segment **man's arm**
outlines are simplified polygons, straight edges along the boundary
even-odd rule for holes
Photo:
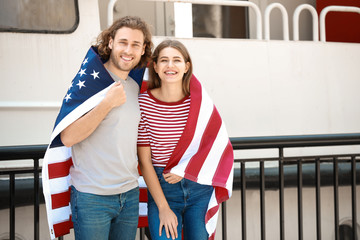
[[[121,82],[117,82],[111,87],[103,100],[94,108],[86,114],[71,124],[60,133],[61,140],[65,146],[70,147],[77,143],[82,141],[92,134],[99,125],[107,115],[114,107],[118,107],[126,102],[126,94],[122,85]]]

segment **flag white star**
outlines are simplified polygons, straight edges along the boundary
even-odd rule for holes
[[[66,100],[66,102],[70,99],[71,99],[70,95],[71,97],[71,93],[70,93],[66,95],[64,99]]]
[[[86,75],[85,71],[87,70],[85,69],[81,69],[78,74],[80,74],[80,77],[82,77],[82,75]]]
[[[87,62],[88,64],[88,58],[84,59],[84,60],[82,64],[84,66]]]
[[[94,69],[92,74],[89,75],[92,75],[95,81],[96,78],[99,78],[98,74],[99,76],[99,72],[96,72]]]
[[[80,79],[78,84],[75,84],[79,86],[79,89],[83,88],[81,87],[86,87],[84,84],[85,81],[81,81]]]
[[[72,81],[68,89],[69,90],[73,87],[73,83]]]

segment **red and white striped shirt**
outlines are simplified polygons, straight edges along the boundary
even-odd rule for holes
[[[159,167],[165,167],[171,156],[184,130],[188,118],[190,106],[190,95],[177,102],[168,103],[160,101],[153,96],[150,91],[147,91],[139,96],[139,101],[141,116],[138,132],[138,146],[150,146],[151,148],[153,165]]]

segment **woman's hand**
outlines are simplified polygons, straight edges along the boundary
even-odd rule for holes
[[[170,234],[172,239],[176,239],[178,237],[177,228],[178,223],[177,218],[173,211],[168,207],[165,208],[161,210],[159,208],[159,217],[160,221],[159,230],[159,236],[161,236],[163,226],[165,229],[165,230],[167,238],[170,238]]]
[[[171,173],[165,173],[167,174],[163,174],[164,178],[164,180],[170,184],[174,184],[182,180],[183,178],[175,174]]]

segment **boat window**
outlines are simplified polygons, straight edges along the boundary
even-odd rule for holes
[[[10,32],[51,33],[71,33],[77,28],[79,21],[78,3],[77,0],[49,0],[45,1],[41,0],[12,0],[10,1],[0,1],[0,31]]]
[[[204,5],[200,4],[192,4],[193,28],[193,36],[196,37],[224,38],[249,38],[248,28],[247,24],[248,12],[247,8],[242,7],[230,6]]]

